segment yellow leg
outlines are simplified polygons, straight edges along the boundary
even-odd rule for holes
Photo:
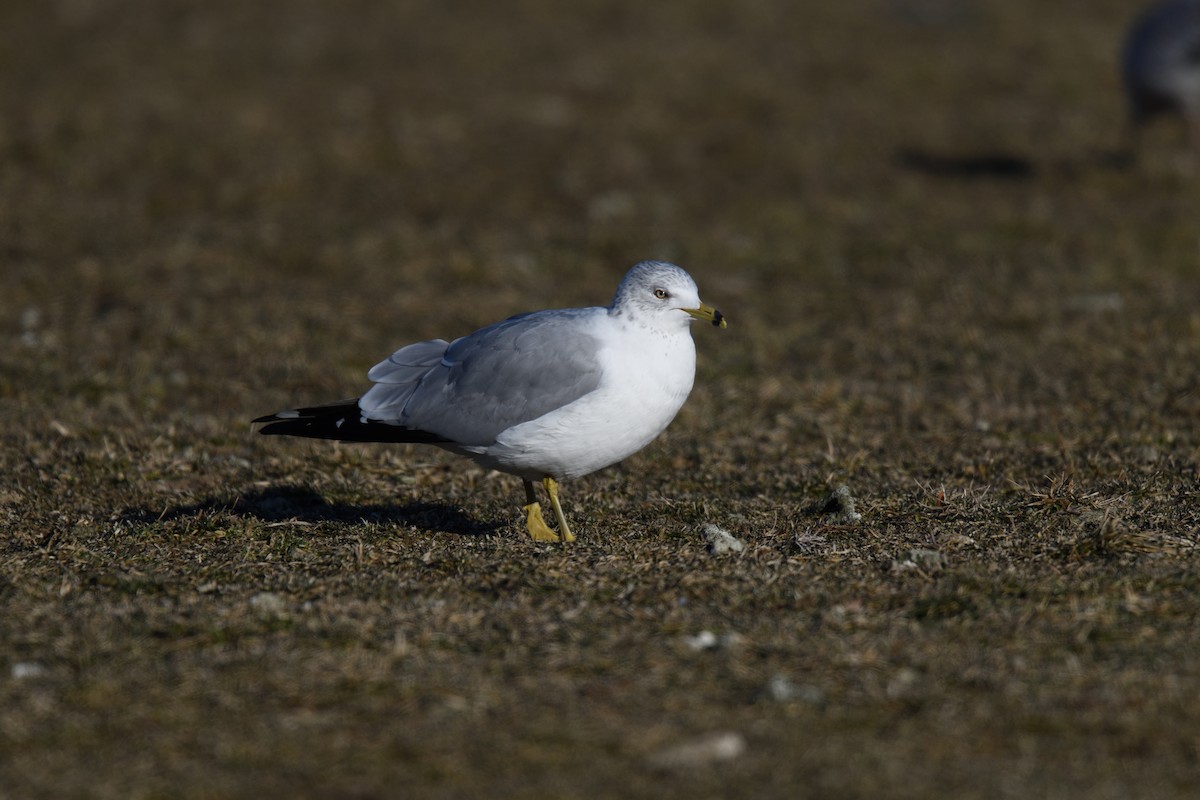
[[[523,508],[527,515],[526,522],[530,535],[534,541],[545,542],[559,542],[559,536],[548,527],[542,515],[540,504],[537,502],[532,483],[525,480],[524,484],[526,492],[527,503]]]
[[[549,495],[552,507],[556,517],[563,543],[576,540],[574,536],[571,532],[564,515],[558,497],[558,485],[556,481],[550,477],[543,478],[543,485]]]

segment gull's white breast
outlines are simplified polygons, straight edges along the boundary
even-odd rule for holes
[[[534,481],[549,476],[559,479],[577,478],[620,461],[645,447],[670,424],[692,389],[695,371],[695,347],[688,327],[680,325],[669,330],[652,329],[614,317],[604,317],[601,323],[603,345],[598,352],[603,374],[596,390],[537,419],[510,428],[498,435],[495,443],[470,453],[478,463]]]

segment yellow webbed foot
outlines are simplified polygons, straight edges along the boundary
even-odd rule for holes
[[[559,536],[548,527],[542,515],[540,504],[535,501],[522,507],[527,515],[526,521],[529,532],[534,541],[543,542],[559,542]]]

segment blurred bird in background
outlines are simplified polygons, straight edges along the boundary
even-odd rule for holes
[[[1135,150],[1140,133],[1148,121],[1163,115],[1178,115],[1183,121],[1194,149],[1200,154],[1200,0],[1164,0],[1149,7],[1132,23],[1125,42],[1122,57],[1122,72],[1130,110],[1129,143],[1132,154]]]

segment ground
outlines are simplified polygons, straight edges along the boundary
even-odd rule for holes
[[[1115,57],[1132,2],[857,0],[838,4],[771,2],[178,2],[6,2],[0,29],[0,797],[506,797],[1187,798],[1200,783],[1199,379],[1200,167],[1171,119],[1149,129],[1136,162],[1116,156],[1125,128]],[[562,487],[578,542],[566,548],[523,538],[520,483],[429,448],[353,446],[256,437],[248,420],[296,404],[354,397],[370,366],[404,342],[457,335],[524,309],[606,303],[627,266],[646,257],[682,263],[731,326],[695,329],[699,361],[695,392],[665,436],[618,466]],[[738,539],[745,549],[709,553],[711,525]]]

